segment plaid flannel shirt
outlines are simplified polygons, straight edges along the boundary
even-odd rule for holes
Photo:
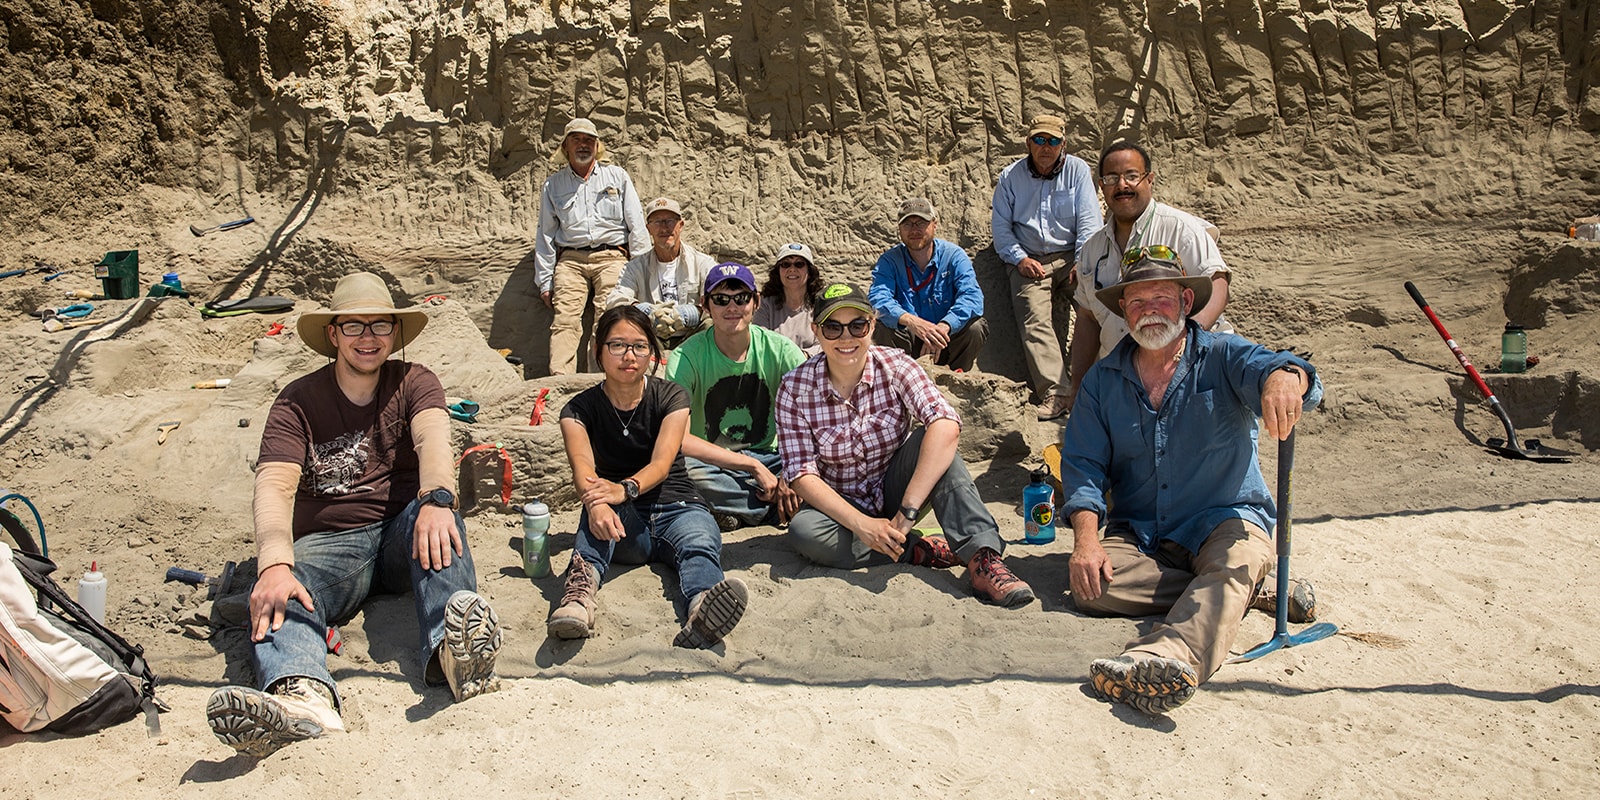
[[[861,378],[848,401],[840,396],[827,377],[825,356],[812,357],[784,378],[777,396],[776,415],[779,449],[785,465],[783,477],[791,483],[804,474],[816,475],[843,497],[866,510],[883,511],[883,482],[888,463],[908,437],[914,422],[927,425],[940,418],[961,422],[958,414],[919,365],[900,349],[872,346]]]

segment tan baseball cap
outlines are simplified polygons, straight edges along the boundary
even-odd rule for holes
[[[1065,138],[1065,120],[1059,116],[1051,115],[1038,115],[1033,118],[1028,133],[1030,137],[1036,134],[1043,133],[1058,138]]]
[[[919,197],[905,199],[900,205],[897,217],[897,222],[903,222],[910,217],[918,217],[931,221],[937,220],[937,210],[928,199]]]
[[[644,215],[647,220],[655,213],[664,211],[669,212],[680,218],[682,217],[682,211],[679,203],[671,198],[663,197],[657,197],[645,205],[644,210]]]

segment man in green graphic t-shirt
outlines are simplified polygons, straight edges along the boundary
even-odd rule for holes
[[[701,301],[703,313],[713,326],[690,337],[670,355],[666,376],[686,388],[691,402],[690,428],[681,448],[690,477],[715,514],[723,531],[750,525],[785,523],[799,506],[799,498],[779,476],[783,464],[777,451],[774,400],[782,377],[805,360],[803,352],[787,337],[751,324],[760,299],[752,272],[742,264],[727,261],[712,268],[705,281]]]

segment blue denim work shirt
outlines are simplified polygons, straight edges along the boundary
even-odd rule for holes
[[[1092,510],[1110,530],[1132,530],[1143,552],[1154,553],[1161,540],[1170,540],[1195,553],[1213,529],[1224,520],[1238,517],[1272,533],[1277,509],[1260,470],[1257,448],[1262,387],[1269,374],[1290,363],[1305,370],[1310,380],[1302,408],[1308,412],[1320,403],[1324,391],[1312,365],[1291,353],[1272,351],[1236,335],[1207,333],[1190,320],[1187,324],[1187,344],[1159,411],[1152,407],[1133,362],[1138,346],[1129,335],[1086,373],[1064,433],[1061,482],[1067,499],[1061,513],[1068,518],[1078,510]]]
[[[945,321],[953,334],[959,332],[985,311],[984,296],[970,258],[958,245],[935,238],[933,256],[926,270],[918,269],[904,244],[897,245],[882,254],[872,270],[869,299],[882,323],[893,329],[900,329],[899,317],[907,312],[935,324]],[[914,282],[923,283],[919,290]]]

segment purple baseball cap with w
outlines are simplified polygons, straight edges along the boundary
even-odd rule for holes
[[[726,281],[737,281],[751,291],[756,291],[755,279],[750,269],[741,263],[731,261],[717,264],[708,273],[703,286],[703,293],[708,294],[718,285]]]

